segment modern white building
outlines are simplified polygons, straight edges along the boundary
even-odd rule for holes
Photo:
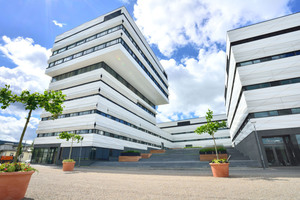
[[[205,133],[200,135],[195,133],[196,128],[206,124],[206,117],[199,117],[201,118],[196,118],[177,121],[167,122],[157,124],[158,127],[172,135],[172,140],[174,148],[195,147],[201,147],[214,146],[213,140],[211,135]],[[231,147],[232,145],[229,133],[229,128],[224,128],[226,129],[221,129],[216,132],[215,135],[216,144],[219,146]],[[226,121],[227,119],[225,114],[220,115],[214,115],[212,121]]]
[[[33,155],[33,162],[53,163],[66,157],[71,143],[57,139],[58,134],[64,131],[72,132],[83,135],[84,139],[82,143],[75,144],[74,153],[76,159],[80,149],[83,159],[108,159],[112,156],[116,155],[125,148],[146,150],[150,148],[172,147],[171,135],[163,131],[156,126],[156,105],[168,104],[168,82],[166,73],[126,9],[123,7],[79,26],[56,37],[52,50],[53,54],[48,61],[49,65],[45,73],[53,78],[49,86],[49,90],[60,90],[67,95],[63,113],[58,120],[50,120],[50,113],[43,112],[37,131],[38,137],[34,140],[35,151]]]
[[[79,26],[56,37],[52,50],[52,55],[48,61],[49,65],[45,73],[53,78],[49,86],[49,90],[61,90],[66,96],[63,114],[57,120],[51,120],[51,114],[43,111],[37,131],[37,137],[34,142],[34,149],[32,159],[33,163],[59,163],[68,156],[71,143],[57,138],[60,132],[66,131],[82,135],[84,140],[73,145],[72,158],[76,160],[80,157],[82,163],[98,160],[110,160],[119,155],[122,150],[133,149],[144,151],[151,149],[170,148],[179,148],[189,146],[213,146],[213,141],[210,135],[198,135],[193,131],[199,126],[205,123],[205,118],[193,119],[183,121],[164,123],[156,125],[156,105],[168,104],[168,83],[167,74],[156,57],[140,31],[124,7],[123,7]],[[229,129],[219,130],[216,136],[218,145],[230,146]],[[226,120],[226,115],[214,116],[214,120]]]
[[[265,166],[284,165],[295,165],[300,164],[300,93],[300,13],[290,15],[286,16],[241,28],[233,30],[227,32],[227,48],[226,50],[227,58],[225,92],[227,121],[232,141],[236,148],[254,160],[260,160]]]

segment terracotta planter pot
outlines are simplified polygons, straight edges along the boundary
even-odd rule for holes
[[[27,190],[30,180],[31,176],[34,172],[35,171],[31,171],[27,172],[8,172],[0,173],[0,199],[3,200],[18,200],[23,199]]]
[[[154,150],[150,150],[151,155],[152,154],[161,153],[165,153],[166,150],[160,149],[156,150],[152,149]]]
[[[229,163],[210,163],[211,169],[214,177],[228,177],[229,175]]]
[[[63,162],[63,171],[73,171],[75,165],[75,161],[73,162]]]
[[[143,157],[139,156],[119,156],[119,160],[117,161],[122,162],[137,162]]]
[[[151,157],[153,155],[150,153],[142,153],[141,156],[143,159],[147,159]]]

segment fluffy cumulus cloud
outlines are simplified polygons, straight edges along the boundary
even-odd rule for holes
[[[217,113],[225,113],[224,102],[224,80],[226,33],[229,30],[284,15],[289,14],[290,10],[288,6],[289,0],[279,0],[275,3],[271,0],[260,1],[256,0],[247,1],[231,0],[226,1],[218,0],[150,0],[148,1],[138,0],[134,7],[134,16],[137,24],[150,44],[156,46],[165,57],[161,62],[168,74],[169,78],[170,104],[158,107],[158,121],[174,120],[187,118],[197,116],[202,116],[208,108],[212,109]],[[185,58],[181,58],[172,57],[175,51],[191,46],[199,53],[197,57],[189,56]]]
[[[11,85],[11,89],[16,93],[20,93],[21,91],[26,89],[32,92],[43,92],[48,86],[50,80],[49,76],[45,75],[45,70],[47,66],[47,61],[50,55],[50,51],[39,45],[34,43],[33,39],[20,37],[12,39],[6,36],[3,36],[0,45],[1,56],[12,62],[17,67],[12,67],[0,66],[0,87],[4,87],[5,84]],[[14,141],[18,140],[24,126],[27,113],[24,109],[23,105],[19,104],[14,104],[5,110],[0,110],[0,139]],[[32,140],[35,136],[35,130],[39,121],[38,117],[41,112],[41,110],[34,112],[27,129],[25,140]]]

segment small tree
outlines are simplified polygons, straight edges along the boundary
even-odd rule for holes
[[[214,142],[215,150],[217,158],[218,160],[219,158],[217,150],[217,146],[215,140],[214,134],[221,128],[225,128],[226,127],[226,123],[225,121],[217,122],[219,121],[212,122],[213,114],[213,110],[212,112],[209,108],[207,113],[206,111],[206,116],[207,124],[203,125],[199,127],[195,130],[195,133],[200,134],[207,133],[212,136]]]
[[[65,139],[67,141],[71,140],[71,145],[69,155],[68,161],[69,160],[71,159],[72,148],[73,144],[74,141],[78,141],[76,142],[78,143],[84,139],[84,137],[74,133],[62,132],[61,134],[60,132],[58,139]]]
[[[22,146],[22,141],[26,131],[32,112],[33,111],[39,108],[43,108],[44,109],[52,114],[52,118],[55,119],[62,113],[63,109],[62,105],[64,100],[65,100],[65,95],[63,95],[61,91],[49,91],[45,90],[43,94],[36,92],[31,94],[30,91],[26,90],[22,91],[20,95],[14,94],[13,93],[10,89],[10,85],[5,85],[5,88],[1,88],[0,91],[0,104],[2,104],[1,108],[6,109],[12,103],[18,102],[23,104],[25,106],[25,110],[29,110],[26,120],[19,142],[15,158],[14,157],[14,162],[17,162],[17,159],[20,154],[21,144]]]

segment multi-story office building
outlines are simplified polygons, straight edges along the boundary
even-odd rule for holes
[[[235,146],[241,151],[252,159],[261,160],[265,166],[278,165],[296,165],[300,163],[300,153],[299,149],[300,143],[300,40],[300,13],[297,13],[234,30],[228,31],[227,36],[227,47],[226,51],[227,57],[225,93],[227,117],[230,130],[230,135]]]
[[[166,73],[138,28],[124,7],[116,10],[81,25],[56,37],[52,50],[53,54],[48,61],[49,65],[45,73],[53,78],[49,86],[49,90],[61,90],[66,95],[65,107],[62,115],[56,120],[50,120],[50,113],[43,112],[37,131],[38,136],[35,140],[34,145],[33,162],[42,163],[53,163],[66,157],[69,151],[70,142],[57,139],[58,134],[64,131],[80,134],[84,136],[82,143],[75,144],[73,157],[77,158],[80,154],[83,160],[106,159],[117,154],[125,148],[145,150],[151,148],[172,147],[171,136],[156,126],[156,105],[168,104],[168,82]]]
[[[173,147],[177,148],[192,147],[197,147],[214,146],[213,140],[211,135],[205,133],[200,135],[195,133],[196,128],[207,123],[205,117],[199,117],[201,118],[196,118],[177,121],[167,122],[157,124],[161,129],[169,133],[172,137]],[[216,144],[220,146],[232,146],[231,140],[229,134],[229,128],[225,128],[217,131],[215,135]],[[214,115],[212,121],[226,121],[226,114],[220,115]]]

